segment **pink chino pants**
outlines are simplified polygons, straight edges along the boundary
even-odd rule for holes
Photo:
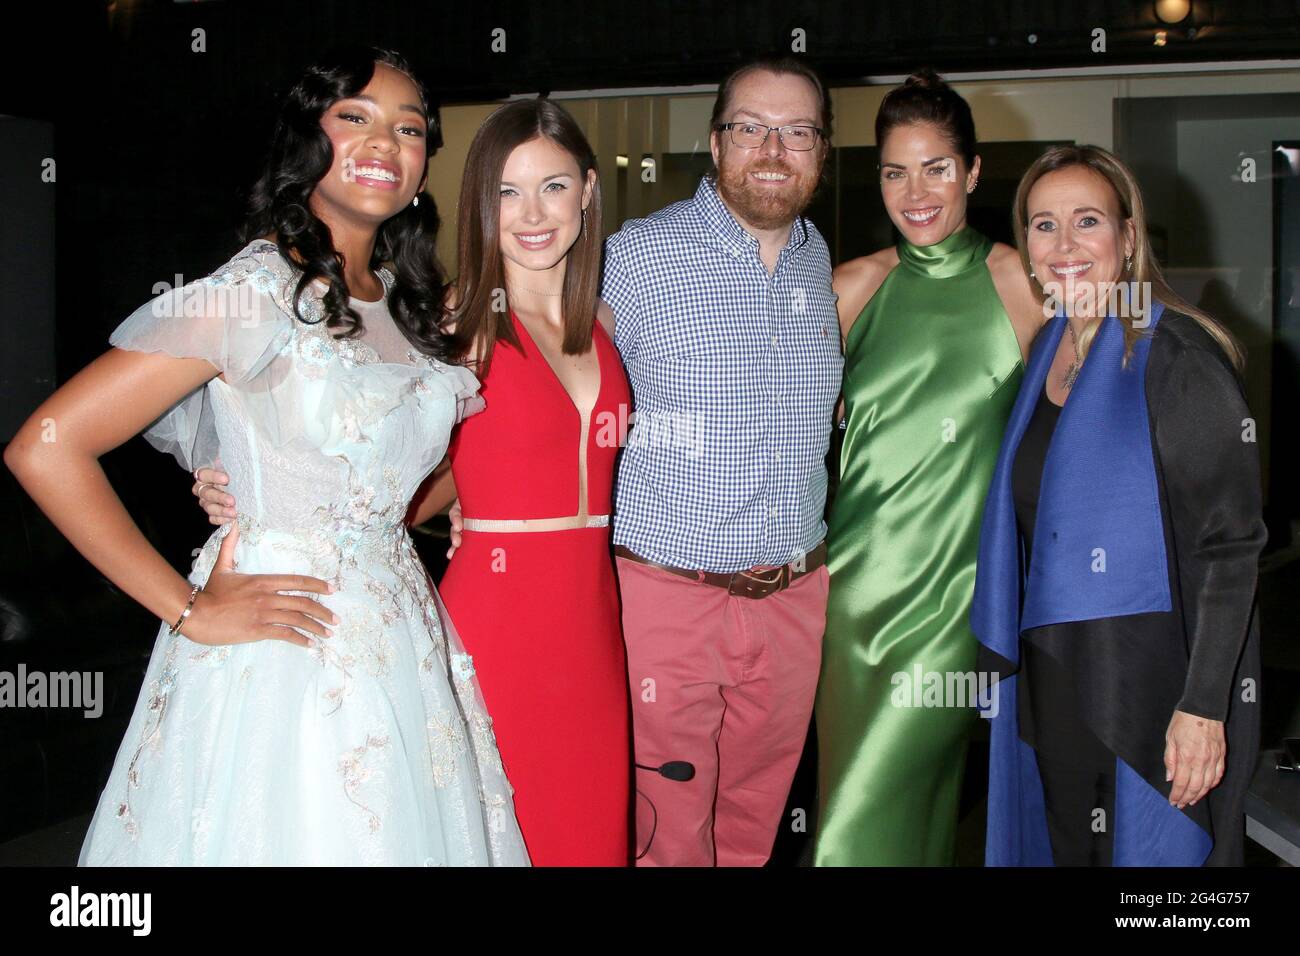
[[[636,769],[636,819],[638,866],[762,866],[770,855],[808,729],[819,671],[829,579],[825,566],[799,578],[789,588],[761,599],[730,596],[726,590],[619,557],[617,561],[633,714],[633,740],[636,763],[655,767],[674,760],[694,764],[695,778],[681,783],[649,770]]]

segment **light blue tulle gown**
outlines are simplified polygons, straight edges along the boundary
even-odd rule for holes
[[[235,558],[239,572],[307,574],[332,582],[335,593],[314,596],[342,618],[312,650],[274,639],[222,646],[202,646],[161,626],[141,694],[81,851],[81,865],[388,865],[528,865],[512,799],[474,673],[402,522],[413,493],[444,454],[452,425],[483,405],[472,373],[421,356],[402,337],[383,303],[350,302],[362,315],[366,331],[361,339],[334,340],[325,326],[296,320],[290,304],[299,275],[272,243],[258,240],[210,276],[146,303],[110,337],[117,348],[208,359],[224,374],[183,400],[150,428],[145,437],[192,469],[220,456],[239,510]],[[190,582],[206,582],[229,525],[214,531],[194,561]],[[318,292],[309,286],[300,310],[308,318],[321,315]],[[387,292],[393,276],[380,273]]]

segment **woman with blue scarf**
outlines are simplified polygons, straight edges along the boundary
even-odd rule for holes
[[[987,865],[1240,865],[1243,849],[1243,800],[1256,760],[1259,730],[1259,644],[1254,608],[1258,555],[1265,541],[1257,444],[1239,380],[1243,353],[1225,329],[1169,289],[1150,250],[1142,199],[1134,176],[1115,156],[1094,146],[1053,147],[1031,166],[1020,183],[1013,213],[1022,262],[1055,315],[1038,334],[1003,441],[983,518],[971,624],[991,668],[1003,674],[993,723],[986,858]]]

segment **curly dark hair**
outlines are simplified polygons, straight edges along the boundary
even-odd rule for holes
[[[377,64],[385,64],[406,74],[414,82],[427,126],[426,160],[442,145],[437,105],[401,54],[382,48],[350,45],[333,49],[306,70],[289,91],[281,107],[264,169],[251,191],[241,239],[245,242],[274,233],[280,251],[301,273],[293,297],[295,315],[304,322],[298,306],[304,290],[318,277],[329,285],[322,299],[326,324],[341,339],[362,332],[362,317],[348,305],[349,291],[343,276],[343,258],[334,247],[328,226],[313,213],[308,198],[333,164],[333,150],[320,118],[334,102],[359,94],[373,77]],[[378,227],[370,268],[390,262],[397,279],[388,295],[389,309],[399,329],[419,351],[443,361],[451,354],[448,338],[439,330],[441,307],[448,283],[436,257],[436,241],[440,220],[433,199],[423,192],[419,206],[409,205]]]

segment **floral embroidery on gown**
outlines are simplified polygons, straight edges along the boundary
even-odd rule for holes
[[[250,573],[301,573],[331,581],[335,593],[313,596],[342,619],[313,650],[276,640],[213,647],[198,644],[161,626],[137,706],[82,848],[81,865],[528,865],[513,804],[470,657],[466,655],[407,533],[403,520],[413,493],[443,456],[453,424],[484,406],[472,372],[422,356],[401,335],[383,303],[350,302],[363,316],[366,332],[356,339],[334,339],[325,325],[295,320],[291,303],[300,275],[270,242],[255,241],[210,276],[148,302],[118,326],[109,341],[118,348],[208,359],[224,373],[171,408],[145,435],[191,470],[220,456],[239,508],[236,571]],[[229,524],[215,530],[193,562],[190,583],[206,582]],[[300,300],[304,317],[320,317],[319,295],[309,286]],[[386,293],[394,277],[381,270]]]

